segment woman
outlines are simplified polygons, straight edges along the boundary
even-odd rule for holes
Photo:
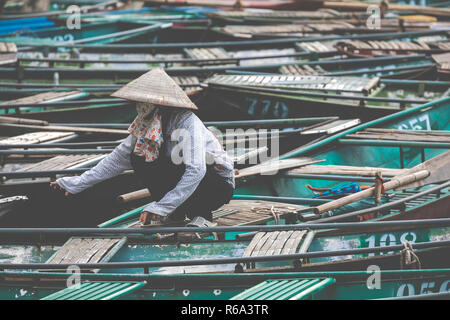
[[[182,89],[160,68],[156,68],[131,82],[111,95],[137,102],[137,116],[128,129],[130,135],[105,158],[93,168],[79,176],[61,178],[50,184],[54,189],[62,189],[66,195],[79,193],[99,182],[116,176],[125,170],[132,168],[150,191],[152,202],[147,205],[142,212],[139,221],[144,225],[158,226],[166,223],[184,221],[185,217],[192,219],[198,216],[212,221],[212,211],[229,202],[234,192],[234,174],[233,163],[226,153],[217,139],[191,110],[198,110]]]

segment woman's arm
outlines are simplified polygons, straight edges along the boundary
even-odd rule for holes
[[[174,131],[172,138],[174,137],[174,133],[183,137],[182,142],[177,145],[173,150],[171,156],[172,159],[178,155],[180,150],[183,150],[182,155],[182,159],[185,165],[185,170],[184,174],[176,186],[163,197],[160,201],[150,203],[143,211],[165,216],[171,213],[192,195],[206,174],[205,141],[204,131],[202,129],[203,124],[194,116],[190,116],[183,122],[182,127]]]
[[[75,194],[81,192],[97,183],[118,175],[125,170],[132,168],[131,163],[130,156],[135,144],[135,138],[131,135],[130,135],[107,156],[96,165],[96,166],[79,176],[68,177],[64,177],[56,180],[57,184],[66,191],[72,194]]]

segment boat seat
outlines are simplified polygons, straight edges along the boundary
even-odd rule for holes
[[[61,290],[43,298],[40,300],[114,300],[131,293],[141,288],[146,285],[146,281],[138,282],[116,281],[82,281],[78,286],[76,285]]]
[[[72,237],[53,255],[45,262],[48,264],[69,264],[98,263],[108,262],[112,257],[126,242],[126,237],[101,237],[97,238],[87,237]],[[89,271],[97,271],[95,270],[86,270]]]
[[[315,294],[335,283],[335,278],[307,278],[305,279],[269,279],[254,286],[229,299],[232,300],[304,300],[310,298]]]
[[[343,138],[350,139],[365,139],[388,140],[404,141],[421,142],[433,142],[440,143],[438,142],[449,143],[450,141],[450,132],[444,131],[430,130],[426,131],[406,130],[389,129],[377,128],[367,128],[367,129],[350,134],[347,135]]]
[[[20,169],[16,171],[22,172],[33,171],[58,170],[70,169],[75,166],[79,166],[83,164],[94,162],[102,158],[108,154],[85,154],[63,155],[59,155],[42,161]]]
[[[0,144],[4,145],[9,144],[35,144],[48,142],[52,142],[56,140],[66,138],[74,135],[74,132],[40,131],[36,132],[32,132],[6,138],[0,140]]]
[[[286,255],[307,252],[311,244],[315,234],[315,231],[303,230],[290,230],[288,231],[258,232],[253,238],[243,253],[243,257],[269,256],[280,255]],[[255,263],[251,263],[246,265],[249,267],[255,267]]]

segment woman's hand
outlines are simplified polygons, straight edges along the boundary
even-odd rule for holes
[[[159,221],[161,218],[161,216],[147,211],[142,211],[140,215],[139,222],[144,225],[146,225],[150,224],[151,221]]]
[[[64,192],[64,194],[66,197],[70,195],[71,194],[67,191],[66,191],[61,187],[59,185],[56,181],[52,181],[54,182],[50,182],[50,188],[53,188],[55,190],[59,190]]]

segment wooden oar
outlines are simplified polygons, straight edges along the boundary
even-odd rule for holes
[[[375,187],[371,187],[371,188],[352,194],[319,206],[313,208],[313,212],[317,214],[321,214],[321,213],[336,209],[348,204],[367,198],[374,195],[375,191]],[[383,184],[386,191],[389,190],[394,189],[403,185],[408,184],[414,182],[418,180],[424,179],[430,175],[430,172],[427,170],[422,170],[415,173],[410,174],[392,178],[390,181]]]
[[[450,151],[448,151],[408,170],[403,174],[393,177],[390,181],[383,184],[385,190],[413,188],[427,184],[443,182],[449,180],[450,180]],[[375,187],[371,187],[371,188],[361,191],[313,208],[313,212],[317,214],[332,210],[351,203],[373,196],[375,191]]]

